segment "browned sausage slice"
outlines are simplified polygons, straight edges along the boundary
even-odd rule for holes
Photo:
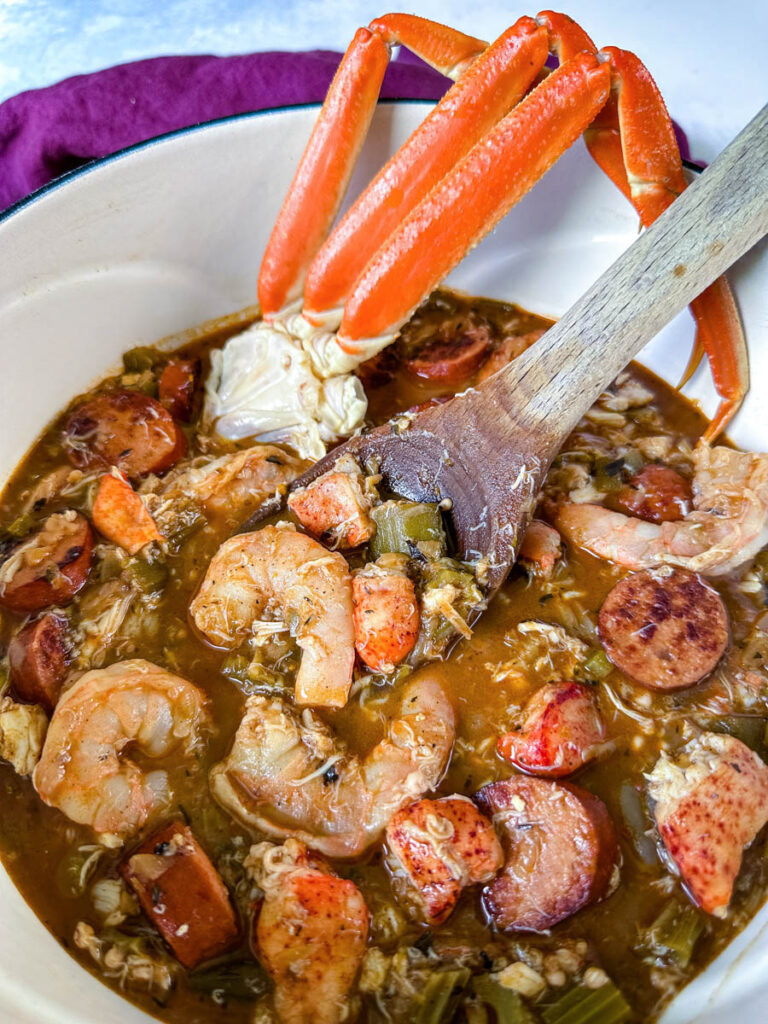
[[[231,949],[239,940],[238,923],[224,883],[189,828],[175,821],[153,836],[121,864],[120,873],[136,893],[148,920],[156,927],[183,966],[190,969]]]
[[[54,604],[63,604],[69,601],[85,584],[91,564],[93,539],[92,527],[83,516],[72,509],[48,517],[40,528],[15,547],[0,568],[0,605],[20,613],[34,613]]]
[[[114,465],[130,477],[163,472],[176,463],[186,451],[186,438],[168,411],[158,401],[138,391],[120,390],[98,395],[77,408],[68,418],[64,431],[64,446],[72,463],[80,469],[107,469]]]
[[[501,736],[497,745],[499,754],[520,769],[538,775],[546,775],[554,778],[570,774],[601,753],[605,745],[605,727],[593,695],[589,687],[573,682],[556,682],[542,686],[526,704],[520,729]]]
[[[433,800],[425,799],[416,802],[396,813],[387,826],[388,863],[396,892],[429,925],[439,925],[451,914],[464,887],[471,884],[489,881],[503,864],[503,854],[498,838],[490,821],[482,815],[471,801],[461,795]]]
[[[692,685],[702,679],[713,670],[726,648],[729,636],[727,611],[719,594],[699,576],[686,569],[663,569],[636,572],[624,578],[609,593],[599,613],[599,632],[608,657],[619,669],[638,682],[653,689],[672,690]]]
[[[197,360],[189,360],[177,359],[169,362],[163,370],[158,385],[158,394],[160,402],[165,406],[174,418],[188,423],[193,417],[196,401],[196,382],[199,365]]]
[[[692,508],[692,492],[690,483],[676,471],[668,467],[659,465],[648,465],[635,475],[630,480],[615,496],[611,504],[614,509],[650,522],[658,523],[670,521],[680,521]]]
[[[37,620],[29,623],[11,639],[8,649],[11,684],[16,695],[23,701],[43,706],[48,713],[53,713],[68,667],[70,648],[67,621],[63,616],[49,613]]]
[[[490,331],[485,325],[469,326],[460,332],[448,337],[439,335],[420,348],[413,356],[405,360],[405,367],[414,376],[448,386],[457,386],[475,374],[489,356],[491,345]]]
[[[513,931],[544,931],[607,894],[618,860],[618,847],[614,827],[606,807],[599,798],[574,785],[522,776],[484,786],[476,795],[476,802],[503,834],[506,862],[501,874],[483,890],[483,906],[497,928]]]

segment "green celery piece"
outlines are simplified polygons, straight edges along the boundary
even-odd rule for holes
[[[646,931],[644,945],[656,955],[665,958],[671,958],[681,968],[687,967],[691,960],[696,943],[704,929],[703,920],[695,908],[673,899],[667,903],[654,921]]]
[[[469,968],[458,969],[432,973],[428,978],[421,992],[411,1020],[411,1024],[447,1024],[457,1007],[458,1001],[470,978]]]
[[[631,1010],[621,993],[614,984],[610,982],[597,989],[588,989],[582,986],[575,986],[554,1003],[542,1009],[542,1015],[546,1024],[622,1024],[630,1018]]]
[[[248,1001],[253,1000],[266,993],[272,986],[262,966],[252,959],[239,962],[227,963],[201,971],[194,971],[187,974],[187,983],[193,990],[205,992],[210,994],[219,993],[225,998]]]
[[[123,356],[124,371],[127,373],[139,373],[146,370],[150,370],[163,361],[163,355],[155,348],[148,346],[138,346],[127,351]]]
[[[602,648],[592,648],[584,664],[584,671],[587,677],[599,680],[607,678],[612,672],[614,667],[605,652]]]
[[[142,592],[149,594],[162,590],[168,579],[168,570],[164,563],[159,561],[153,562],[148,562],[141,559],[136,559],[128,565],[129,572],[134,582]]]
[[[383,554],[393,552],[413,556],[413,549],[416,544],[430,542],[437,543],[441,552],[445,551],[446,539],[439,510],[436,504],[420,503],[402,500],[392,500],[383,503],[372,510],[371,515],[376,524],[376,532],[370,543],[370,556],[375,560]]]
[[[477,998],[495,1011],[497,1024],[535,1024],[537,1018],[534,1014],[526,1005],[518,993],[495,982],[487,974],[473,978],[471,989]]]

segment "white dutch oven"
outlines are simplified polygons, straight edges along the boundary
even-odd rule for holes
[[[0,483],[5,480],[53,414],[74,396],[117,365],[121,352],[253,304],[258,267],[268,234],[316,116],[315,106],[240,117],[190,129],[137,147],[67,176],[0,217],[0,431]],[[448,282],[469,292],[512,300],[540,314],[559,316],[636,236],[637,219],[629,205],[592,163],[580,142],[453,274]],[[133,1024],[150,1019],[81,970],[27,907],[4,871],[0,873],[0,1020],[14,1024]],[[768,1020],[768,912],[766,908],[710,968],[677,999],[664,1018],[665,1024]],[[765,245],[742,260],[732,277],[749,336],[753,389],[731,433],[743,447],[768,448],[768,407],[760,385],[768,378],[768,253]],[[353,196],[426,114],[427,103],[380,104],[350,192]],[[686,312],[659,335],[643,354],[641,360],[672,383],[679,378],[692,344],[692,322]],[[705,366],[689,391],[711,415],[717,402]]]

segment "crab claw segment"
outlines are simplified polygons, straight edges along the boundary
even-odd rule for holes
[[[649,226],[687,186],[672,123],[661,95],[651,75],[639,59],[629,51],[607,46],[604,51],[609,57],[612,70],[612,91],[608,102],[585,133],[585,140],[591,154],[600,167],[634,205],[644,226]],[[715,416],[704,434],[704,440],[711,442],[724,430],[741,404],[749,386],[748,358],[742,326],[728,281],[723,275],[691,303],[690,308],[697,325],[696,343],[681,383],[687,382],[697,366],[703,350],[707,354],[716,389],[722,400]]]
[[[549,45],[551,50],[557,57],[561,64],[568,60],[580,52],[585,51],[596,53],[597,48],[592,40],[578,23],[567,15],[547,10],[539,13],[536,18],[536,23],[547,28],[549,33]]]
[[[529,17],[521,18],[482,53],[362,193],[321,248],[308,270],[304,301],[304,316],[318,326],[325,311],[342,307],[364,267],[411,211],[501,118],[521,100],[547,58],[547,32]],[[375,22],[371,26],[401,17],[393,15]],[[408,42],[421,56],[425,52],[413,42]]]
[[[369,28],[381,36],[388,45],[404,45],[445,76],[457,80],[488,44],[484,41],[460,32],[449,27],[414,15],[392,13],[379,17],[370,23]]]
[[[605,103],[610,89],[610,68],[592,53],[581,53],[556,70],[493,128],[411,213],[366,266],[347,301],[337,341],[346,352],[359,346],[360,340],[386,335],[403,322],[418,304],[498,222],[578,137]]]
[[[300,298],[307,268],[328,233],[338,210],[373,114],[388,61],[388,49],[381,36],[362,27],[357,32],[336,73],[267,245],[259,274],[258,295],[264,317],[268,319]]]

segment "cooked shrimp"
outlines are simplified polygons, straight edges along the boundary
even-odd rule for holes
[[[694,453],[693,511],[679,521],[652,523],[590,504],[567,504],[559,511],[556,526],[567,539],[597,556],[633,569],[652,568],[662,564],[676,565],[710,576],[724,575],[749,561],[768,541],[768,454],[757,454],[699,444]]]
[[[337,878],[319,858],[312,856],[300,842],[289,838],[282,847],[263,842],[252,847],[244,865],[265,894],[255,925],[253,938],[259,958],[275,982],[275,1008],[282,1024],[338,1024],[349,1017],[348,996],[360,967],[365,950],[369,924],[369,914],[362,895],[353,881]]]
[[[560,536],[557,530],[540,520],[533,519],[529,525],[523,537],[518,554],[518,561],[535,573],[545,578],[551,576],[554,567],[561,554],[562,545]]]
[[[259,445],[200,464],[174,470],[159,484],[155,481],[141,490],[155,489],[155,498],[149,497],[150,509],[162,532],[170,532],[168,520],[177,514],[179,506],[186,500],[196,502],[209,516],[224,516],[228,522],[240,522],[256,511],[262,503],[284,488],[301,472],[304,464],[274,445]]]
[[[267,526],[258,531],[232,537],[221,546],[211,562],[200,590],[189,607],[195,627],[216,646],[234,649],[251,636],[254,623],[266,616],[273,618],[279,615],[290,620],[302,657],[296,680],[295,698],[298,703],[340,708],[346,703],[352,679],[354,660],[351,577],[346,561],[340,554],[331,552],[311,538],[294,530]]]
[[[107,668],[87,672],[60,699],[50,724],[42,754],[33,776],[34,786],[44,803],[57,808],[74,821],[89,826],[116,844],[134,835],[157,807],[167,802],[169,795],[165,770],[145,771],[122,753],[130,743],[149,759],[163,758],[181,746],[188,753],[199,743],[202,728],[207,722],[204,693],[194,685],[149,662],[137,659],[113,664]]]
[[[424,669],[401,691],[399,716],[390,719],[386,736],[362,759],[350,753],[324,722],[308,709],[299,718],[284,700],[256,695],[249,698],[229,756],[212,770],[209,780],[214,797],[229,811],[250,826],[277,837],[294,837],[330,857],[356,856],[377,839],[394,813],[436,787],[449,759],[455,732],[455,713],[433,669]]]

